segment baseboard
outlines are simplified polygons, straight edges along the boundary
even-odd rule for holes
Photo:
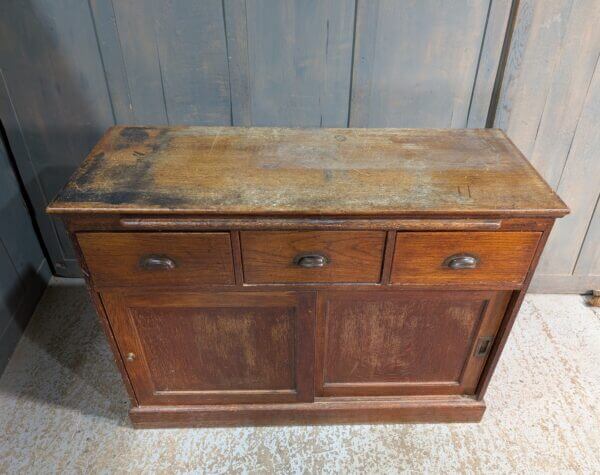
[[[534,293],[562,293],[569,294],[573,293],[580,294],[589,293],[591,290],[600,289],[600,276],[558,275],[541,275],[535,274],[529,288],[529,292]]]
[[[456,396],[420,397],[412,396],[381,400],[360,399],[352,401],[325,401],[321,399],[315,402],[288,404],[263,404],[184,406],[143,406],[135,407],[130,410],[130,418],[135,428],[217,427],[238,426],[310,425],[325,424],[367,424],[390,423],[430,423],[479,422],[485,410],[485,403],[466,396]]]

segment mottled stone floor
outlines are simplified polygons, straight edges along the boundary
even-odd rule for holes
[[[305,473],[331,472],[346,473],[388,473],[397,471],[483,473],[600,472],[600,312],[587,307],[580,296],[534,295],[527,297],[487,395],[488,409],[482,423],[465,425],[384,425],[134,431],[127,421],[127,398],[87,296],[82,287],[50,286],[0,381],[0,473],[196,472]]]

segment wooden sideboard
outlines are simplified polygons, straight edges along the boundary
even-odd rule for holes
[[[309,129],[201,127],[116,127],[109,129],[47,211],[60,216],[70,232],[89,289],[131,400],[130,418],[136,427],[279,424],[479,421],[486,407],[482,400],[554,221],[569,211],[501,130]]]

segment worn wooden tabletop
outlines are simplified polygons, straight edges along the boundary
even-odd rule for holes
[[[567,207],[551,190],[502,131],[495,129],[306,129],[207,127],[127,127],[110,128],[50,207],[48,212],[173,213],[236,215],[256,214],[271,215],[354,215],[418,216],[447,215],[513,215],[558,216],[566,214]]]

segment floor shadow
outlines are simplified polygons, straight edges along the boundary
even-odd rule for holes
[[[62,283],[51,282],[39,304],[0,380],[0,392],[20,399],[25,398],[35,402],[78,411],[84,414],[110,419],[120,425],[129,426],[128,413],[129,401],[119,373],[86,289],[83,285],[64,284],[65,278]]]

